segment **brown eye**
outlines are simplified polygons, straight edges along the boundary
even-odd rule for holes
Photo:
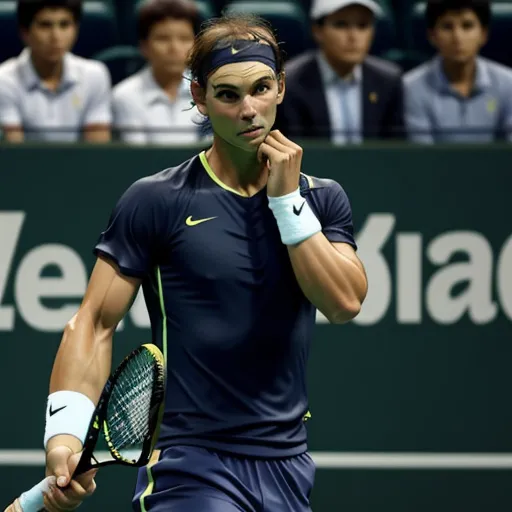
[[[257,94],[263,94],[267,92],[270,88],[268,85],[264,84],[261,84],[257,86],[256,91]]]
[[[225,91],[221,91],[214,97],[230,101],[234,101],[238,99],[238,95],[234,92],[229,90],[223,90]]]
[[[440,27],[443,30],[447,30],[445,31],[452,30],[453,30],[453,23],[449,21],[442,23]]]
[[[471,21],[467,20],[469,21],[464,21],[462,25],[463,30],[467,31],[471,30],[475,27],[475,23],[472,21]]]
[[[346,22],[342,20],[336,20],[331,23],[331,26],[336,29],[344,29],[348,26]]]

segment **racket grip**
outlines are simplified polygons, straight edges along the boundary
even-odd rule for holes
[[[46,478],[33,487],[28,491],[24,492],[18,499],[21,510],[21,512],[38,512],[44,509],[43,493],[48,492],[50,488],[50,485],[55,485],[57,479],[53,476],[51,476]]]
[[[88,471],[92,468],[89,461],[88,462],[87,456],[86,458],[82,452],[82,455],[79,460],[78,464],[73,473],[72,478],[71,476],[72,479]]]

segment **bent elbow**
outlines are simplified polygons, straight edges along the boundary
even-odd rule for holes
[[[343,304],[339,307],[328,317],[329,321],[333,324],[343,324],[348,322],[356,317],[360,313],[361,309],[361,302],[357,301],[351,301],[353,302]]]

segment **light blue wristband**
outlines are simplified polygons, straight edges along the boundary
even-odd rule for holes
[[[24,492],[19,498],[19,503],[21,507],[21,512],[38,512],[43,509],[44,505],[43,497],[43,493],[47,493],[50,489],[50,485],[55,485],[56,481],[56,477],[52,476],[44,479],[28,491]]]

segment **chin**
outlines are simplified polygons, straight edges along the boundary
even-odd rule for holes
[[[445,58],[447,61],[459,64],[464,64],[471,61],[473,59],[473,55],[469,55],[465,54],[464,55],[458,54],[454,54],[456,55],[447,55]]]
[[[57,64],[58,63],[64,58],[65,54],[65,53],[60,52],[58,53],[51,53],[46,55],[45,57],[46,62],[53,64]]]

